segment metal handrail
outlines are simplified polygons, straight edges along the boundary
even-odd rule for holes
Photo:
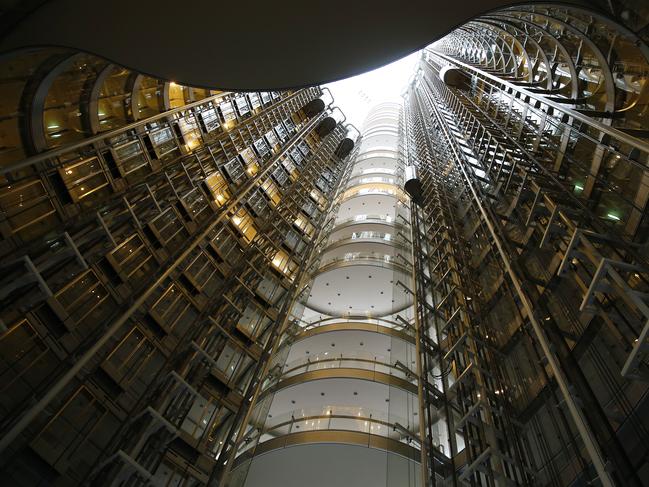
[[[589,126],[645,153],[649,153],[649,143],[644,142],[617,129],[610,127],[587,116],[577,111],[566,107],[561,104],[548,99],[542,95],[536,94],[528,90],[496,76],[483,71],[473,66],[441,53],[437,51],[430,51],[435,55],[440,57],[451,63],[456,64],[470,70],[476,74],[487,78],[544,104],[566,114],[575,119]]]
[[[407,271],[411,265],[410,263],[405,264],[397,262],[396,256],[386,254],[366,253],[356,252],[358,253],[349,253],[341,257],[334,257],[322,260],[321,264],[316,273],[322,273],[331,268],[335,268],[337,264],[345,264],[345,263],[358,265],[364,263],[393,266]],[[387,259],[384,257],[390,257]]]
[[[233,92],[224,92],[182,106],[165,111],[142,120],[137,121],[110,131],[98,134],[79,141],[70,143],[27,158],[6,167],[0,167],[0,176],[29,166],[76,150],[84,147],[92,145],[103,140],[112,138],[129,131],[189,109],[203,105],[209,102],[216,101],[229,95],[233,94]],[[275,109],[294,97],[299,91],[296,92],[281,100],[277,103],[267,107],[260,111],[257,115],[261,115],[270,110]]]
[[[322,318],[309,322],[300,318],[299,320],[302,331],[306,331],[330,324],[343,323],[348,323],[353,324],[357,323],[366,324],[371,324],[401,331],[406,329],[405,325],[401,322],[378,317],[364,317],[366,316],[356,317],[351,316],[349,317],[330,317]]]
[[[376,367],[385,367],[388,375],[394,376],[412,382],[416,379],[415,373],[410,370],[410,374],[397,365],[389,362],[381,362],[378,357],[368,358],[349,356],[338,356],[330,358],[324,358],[312,361],[304,361],[307,359],[299,359],[292,362],[290,368],[282,372],[282,379],[287,379],[303,373],[317,370],[344,369],[350,369],[369,370],[375,372],[382,372]],[[369,365],[366,367],[346,364],[346,362],[359,362]]]

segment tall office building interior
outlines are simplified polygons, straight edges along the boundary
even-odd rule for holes
[[[438,6],[434,19],[420,1],[395,13],[377,1],[376,12],[334,2],[328,6],[273,7],[277,15],[258,25],[263,6],[226,5],[252,26],[215,45],[217,54],[198,62],[213,32],[183,24],[173,41],[187,57],[156,51],[125,26],[121,37],[102,46],[84,15],[101,15],[79,0],[6,2],[0,21],[0,369],[0,484],[9,486],[212,487],[640,487],[649,485],[649,7],[637,0],[550,2],[467,1],[461,6]],[[325,83],[396,59],[425,45],[400,95],[376,101],[356,128]],[[119,16],[118,1],[105,12],[106,27],[140,25],[143,32],[174,21],[175,10],[151,10],[146,26]],[[340,24],[313,22],[314,16],[326,17],[340,7]]]

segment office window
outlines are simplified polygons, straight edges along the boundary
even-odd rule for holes
[[[219,128],[220,127],[220,123],[217,111],[214,106],[213,102],[208,102],[208,103],[197,108],[199,115],[202,128],[205,133],[209,133]]]
[[[183,274],[193,288],[198,292],[203,292],[210,295],[217,289],[221,281],[219,272],[216,265],[210,257],[204,252],[200,251],[191,258]]]
[[[263,159],[270,153],[270,147],[263,137],[258,139],[253,142],[253,148],[258,156]]]
[[[86,387],[81,386],[60,409],[31,443],[32,448],[45,460],[56,469],[63,473],[67,473],[74,479],[79,481],[89,472],[95,461],[118,427],[119,421],[98,400]]]
[[[233,183],[238,184],[242,183],[245,178],[245,173],[240,161],[239,158],[234,158],[222,166],[226,174]]]
[[[132,74],[130,70],[117,66],[113,66],[110,73],[104,81],[101,87],[98,99],[97,108],[97,113],[99,124],[99,132],[105,132],[128,124],[127,111],[127,104],[131,94],[127,90],[128,79]]]
[[[291,279],[294,278],[296,272],[298,268],[298,264],[290,258],[288,254],[282,250],[278,250],[274,255],[272,261],[272,265],[283,274]]]
[[[151,382],[164,362],[164,357],[138,327],[133,327],[120,341],[103,362],[102,367],[114,381],[124,388],[128,388],[132,383],[140,383],[139,391],[143,391]]]
[[[213,231],[208,238],[212,255],[215,255],[219,261],[223,261],[229,266],[235,265],[241,260],[243,253],[242,249],[234,233],[224,226]]]
[[[246,99],[245,95],[236,95],[234,99],[235,106],[239,115],[242,116],[248,115],[250,112],[250,108]]]
[[[81,104],[89,96],[88,92],[98,74],[106,65],[106,61],[89,55],[80,55],[75,57],[74,61],[52,81],[45,99],[43,109],[43,130],[48,148],[59,146],[82,138],[87,135]]]
[[[162,290],[158,297],[154,299],[153,303],[150,308],[149,315],[162,330],[164,334],[168,334],[172,333],[178,337],[183,336],[187,329],[193,322],[197,315],[196,310],[188,298],[177,284],[173,283]]]
[[[163,110],[162,101],[162,84],[159,80],[145,76],[141,76],[140,82],[136,85],[136,90],[132,95],[136,101],[136,113],[132,115],[135,120],[141,120],[150,117],[159,113]]]
[[[254,190],[247,199],[246,205],[253,215],[258,218],[263,217],[269,216],[270,212],[270,209],[268,201],[259,190]]]
[[[110,295],[93,270],[89,268],[53,295],[57,302],[65,312],[64,320],[68,329],[83,337],[92,332],[103,324],[109,317],[113,310],[114,302]]]
[[[175,116],[186,147],[188,150],[192,150],[202,144],[202,138],[197,119],[194,114],[193,110],[185,110]]]
[[[184,106],[192,101],[192,97],[191,88],[178,84],[174,82],[170,82],[168,86],[169,109],[178,108]]]
[[[261,188],[268,199],[271,206],[276,207],[281,200],[281,195],[278,188],[271,179],[266,179],[261,186]]]
[[[127,282],[136,282],[148,280],[151,272],[155,266],[150,253],[139,234],[133,234],[124,241],[115,249],[107,254],[106,258],[113,268],[117,273],[122,281]]]
[[[307,237],[313,237],[315,231],[315,227],[310,223],[305,215],[299,214],[294,221],[293,225],[304,233]]]
[[[277,147],[279,143],[279,141],[276,136],[273,130],[270,130],[272,131],[268,131],[264,136],[264,139],[272,150],[276,150]]]
[[[272,98],[270,93],[268,92],[260,92],[260,94],[261,100],[264,105],[268,104],[272,102]]]
[[[34,238],[46,232],[58,222],[56,211],[41,181],[35,180],[21,184],[5,186],[0,194],[0,207],[8,222],[12,232],[27,240]]]
[[[138,170],[148,166],[148,159],[144,151],[143,145],[140,139],[135,134],[131,132],[110,139],[109,143],[111,147],[111,151],[121,176],[124,177]]]
[[[256,175],[259,170],[259,165],[255,154],[251,148],[247,148],[239,153],[239,157],[245,169],[246,174],[250,177]]]
[[[165,122],[155,122],[148,125],[148,135],[155,154],[156,158],[160,160],[166,160],[172,158],[179,149],[178,143],[170,126]]]
[[[51,382],[53,374],[60,362],[57,357],[27,319],[23,319],[11,327],[0,336],[0,395],[0,410],[3,416],[12,411],[30,397],[35,397],[43,384],[47,384]]]
[[[209,209],[207,198],[200,189],[196,187],[185,194],[180,200],[183,209],[187,217],[193,221],[202,222],[212,213],[204,210]]]
[[[147,225],[150,232],[160,245],[166,247],[173,253],[180,248],[184,243],[189,235],[174,207],[169,207],[150,221]]]
[[[226,201],[230,199],[231,194],[230,194],[228,185],[225,179],[221,173],[217,171],[208,176],[204,181],[204,185],[214,202],[219,207],[223,205]]]
[[[64,164],[58,171],[72,199],[75,203],[109,185],[103,168],[97,157],[95,156],[89,158]]]
[[[231,219],[232,222],[243,237],[245,241],[249,243],[253,240],[257,233],[257,229],[256,229],[252,215],[243,208],[242,208],[236,212],[236,213]]]
[[[251,106],[252,110],[255,110],[261,106],[261,102],[258,94],[254,92],[247,94],[250,106]]]
[[[221,117],[222,121],[226,123],[226,128],[230,126],[230,123],[236,120],[236,116],[232,102],[228,101],[222,101],[218,106],[218,110]]]

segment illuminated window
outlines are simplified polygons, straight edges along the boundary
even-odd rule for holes
[[[299,229],[306,235],[312,238],[315,232],[315,228],[308,220],[306,216],[298,215],[293,224]]]
[[[293,278],[298,267],[298,265],[289,257],[287,253],[279,249],[275,254],[272,261],[273,266],[278,270],[288,277],[292,279]]]
[[[250,177],[256,175],[259,169],[259,165],[255,154],[251,148],[247,148],[238,154],[245,168],[246,174]]]
[[[271,179],[266,179],[266,180],[261,187],[267,196],[272,206],[275,207],[278,205],[281,200],[281,196],[277,187],[272,181]]]
[[[223,176],[220,172],[216,172],[208,176],[204,181],[204,186],[212,197],[212,199],[220,208],[231,196],[228,190],[228,185]]]
[[[245,209],[241,208],[231,219],[232,222],[238,230],[242,235],[245,241],[249,243],[253,240],[257,233],[257,230],[254,225],[253,218]]]

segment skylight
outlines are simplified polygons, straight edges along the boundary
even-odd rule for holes
[[[330,89],[335,99],[335,103],[345,114],[348,122],[354,125],[360,130],[363,122],[370,108],[378,103],[386,101],[400,101],[401,95],[415,71],[416,65],[421,53],[418,51],[403,58],[385,66],[363,74],[325,85]]]

